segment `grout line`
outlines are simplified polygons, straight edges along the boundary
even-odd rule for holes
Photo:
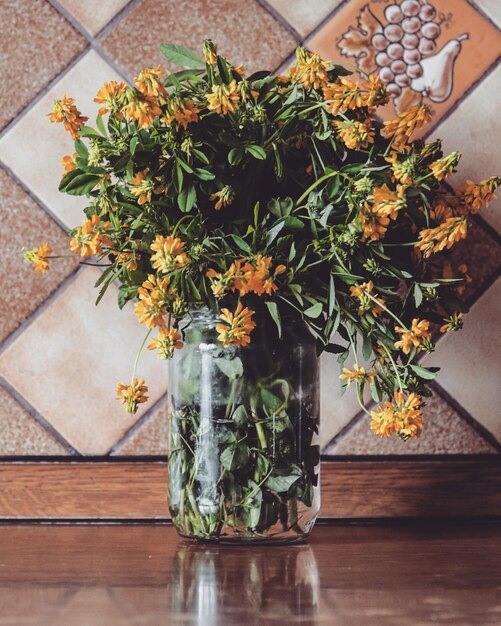
[[[161,403],[167,399],[168,395],[169,394],[165,393],[141,416],[111,448],[106,456],[120,456],[119,451],[120,447],[122,447],[149,421],[154,410],[158,408],[161,404]]]
[[[467,0],[468,3],[484,18],[499,32],[501,33],[501,29],[499,28],[497,24],[482,8],[477,5],[477,0]]]
[[[493,446],[498,453],[501,452],[501,444],[495,436],[485,427],[480,423],[454,398],[437,382],[431,381],[430,386],[433,391],[455,410],[458,415],[466,422],[486,441]]]
[[[267,0],[256,0],[257,4],[259,5],[266,11],[280,24],[299,42],[304,41],[302,36],[283,15],[268,3]]]
[[[100,40],[103,38],[124,18],[138,5],[139,5],[142,0],[130,0],[127,5],[122,8],[118,13],[114,15],[108,23],[99,31],[98,31],[94,37],[94,41]]]
[[[87,30],[66,8],[62,6],[58,0],[47,0],[49,4],[69,22],[73,27],[76,30],[90,43],[92,43],[93,37]]]
[[[0,385],[9,395],[13,397],[22,408],[43,428],[57,441],[63,445],[68,451],[70,456],[76,456],[80,454],[63,436],[59,431],[55,429],[49,421],[14,388],[4,377],[0,375]],[[48,459],[52,457],[47,456]]]
[[[350,0],[344,0],[333,9],[327,16],[312,29],[312,31],[305,36],[304,41],[306,42],[309,40],[319,32],[320,32],[327,23],[331,21],[340,10],[345,7]]]

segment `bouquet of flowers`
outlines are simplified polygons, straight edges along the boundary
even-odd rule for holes
[[[443,155],[440,142],[411,141],[411,135],[431,118],[426,104],[420,104],[384,123],[377,118],[377,107],[388,102],[384,85],[371,75],[357,84],[343,67],[323,60],[303,47],[297,49],[297,61],[284,76],[261,70],[247,77],[242,66],[233,66],[208,39],[203,46],[203,59],[178,45],[160,46],[167,59],[186,68],[163,77],[160,67],[141,70],[133,87],[113,81],[104,84],[94,100],[101,105],[94,129],[67,95],[55,102],[49,120],[63,123],[75,141],[75,154],[63,158],[64,170],[60,191],[89,198],[85,222],[71,233],[71,252],[84,257],[97,256],[103,265],[98,300],[113,281],[120,282],[119,306],[135,298],[135,314],[147,330],[148,348],[167,360],[184,345],[181,320],[195,303],[219,312],[218,337],[223,346],[248,346],[257,325],[269,316],[280,338],[284,315],[302,319],[316,339],[317,350],[339,354],[342,387],[355,383],[362,408],[364,385],[380,406],[370,413],[372,431],[381,436],[413,437],[422,431],[422,397],[430,394],[425,385],[435,377],[435,369],[417,365],[419,355],[433,350],[435,334],[460,329],[466,307],[458,296],[468,278],[464,267],[452,268],[439,260],[453,245],[467,236],[469,216],[488,203],[501,180],[494,176],[474,185],[470,180],[457,195],[442,183],[458,164],[459,152]],[[131,384],[118,384],[118,396],[132,413],[146,400],[147,385],[133,373]],[[46,272],[52,255],[50,244],[24,252],[37,271]],[[330,342],[336,332],[339,342]]]

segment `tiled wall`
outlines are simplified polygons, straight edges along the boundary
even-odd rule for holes
[[[66,93],[76,98],[79,108],[92,119],[98,108],[91,101],[105,79],[131,79],[142,67],[163,62],[157,45],[171,41],[196,48],[207,35],[213,38],[226,56],[252,70],[263,67],[276,70],[286,64],[299,41],[329,58],[374,72],[375,64],[372,36],[383,29],[395,2],[412,14],[413,0],[235,0],[85,0],[18,0],[0,3],[2,88],[0,92],[0,248],[2,252],[0,303],[0,456],[65,455],[162,455],[166,449],[165,397],[167,389],[165,365],[149,353],[143,357],[141,373],[149,382],[151,402],[136,416],[127,416],[113,396],[116,381],[129,378],[132,359],[143,334],[130,309],[120,314],[111,291],[97,309],[94,304],[97,268],[79,267],[73,259],[65,259],[40,277],[22,262],[19,250],[49,240],[55,248],[66,249],[65,229],[81,222],[82,200],[58,194],[62,155],[73,152],[69,136],[47,120],[53,99]],[[443,369],[426,412],[424,436],[408,443],[373,438],[352,394],[337,399],[337,363],[327,358],[322,362],[323,440],[327,452],[338,455],[449,454],[499,453],[501,449],[501,394],[499,359],[501,352],[501,289],[500,198],[476,221],[471,240],[456,251],[457,260],[468,263],[474,282],[467,295],[473,306],[463,332],[443,337],[427,363],[440,363]],[[501,67],[496,65],[501,53],[501,0],[428,0],[436,9],[437,52],[424,71],[435,113],[431,134],[442,137],[446,148],[464,151],[461,172],[451,181],[454,187],[467,178],[479,179],[501,171],[496,155],[501,141],[501,119],[497,98],[501,90]],[[423,97],[411,84],[385,110],[386,117]]]

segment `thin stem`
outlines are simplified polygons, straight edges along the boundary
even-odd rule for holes
[[[392,365],[392,367],[395,373],[398,383],[400,392],[403,393],[403,387],[397,366],[392,356],[390,351],[388,349],[384,344],[381,344],[387,355]]]
[[[314,182],[301,196],[297,201],[295,205],[299,205],[309,194],[312,191],[326,180],[338,174],[338,171],[333,171],[323,176]]]
[[[363,294],[367,296],[385,311],[402,327],[407,331],[409,330],[405,324],[392,312],[382,303],[369,293],[365,290]]]
[[[136,376],[137,367],[138,365],[140,356],[148,338],[152,331],[152,329],[149,329],[141,344],[141,345],[136,355],[133,368],[132,379],[132,384]]]

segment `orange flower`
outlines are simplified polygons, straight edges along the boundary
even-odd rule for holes
[[[243,308],[242,303],[239,303],[234,313],[230,312],[227,308],[222,308],[220,318],[224,323],[216,324],[216,329],[219,334],[218,339],[226,347],[230,345],[234,345],[241,347],[250,343],[250,334],[256,325],[251,319],[254,311],[247,308]]]
[[[447,205],[442,201],[438,200],[434,204],[430,211],[430,217],[434,220],[439,223],[443,222],[454,215],[451,207]]]
[[[375,434],[381,437],[389,436],[396,434],[402,439],[406,440],[415,436],[419,436],[422,431],[422,414],[420,408],[422,402],[420,397],[416,394],[411,392],[406,399],[402,392],[395,392],[394,397],[395,403],[387,402],[376,410],[370,412],[371,420],[371,428]]]
[[[183,346],[182,337],[180,333],[173,329],[168,329],[162,326],[159,330],[159,337],[156,339],[151,339],[150,343],[147,348],[149,350],[158,350],[158,358],[162,360],[171,359],[175,349],[181,349]]]
[[[63,165],[64,169],[62,173],[62,177],[63,177],[68,173],[76,169],[76,167],[75,158],[78,156],[76,152],[72,156],[68,155],[63,156],[61,163]]]
[[[300,47],[296,50],[297,62],[290,71],[292,78],[297,82],[301,83],[304,89],[308,89],[311,85],[314,89],[319,89],[327,85],[328,77],[327,70],[331,64],[322,60],[317,54],[314,54],[302,47]]]
[[[101,218],[97,215],[93,215],[90,219],[83,222],[81,226],[77,227],[76,232],[70,243],[71,251],[75,254],[79,254],[85,257],[103,253],[102,245],[110,246],[112,242],[108,237],[97,229],[105,230],[110,227],[110,222],[105,222],[101,223]]]
[[[343,142],[348,149],[357,150],[367,148],[370,144],[374,142],[374,132],[370,127],[370,120],[366,120],[364,123],[354,120],[348,120],[346,121],[335,121],[334,125],[337,130],[337,135]]]
[[[379,212],[376,207],[365,202],[359,214],[360,225],[363,233],[361,240],[365,241],[368,239],[375,240],[379,240],[383,238],[385,234],[390,221],[389,217]]]
[[[460,153],[456,152],[452,152],[451,154],[445,157],[439,159],[431,163],[428,167],[432,171],[434,176],[438,181],[442,181],[446,177],[453,173],[454,169],[458,163],[461,157]]]
[[[137,88],[144,96],[155,99],[164,99],[167,97],[168,93],[160,79],[163,74],[163,70],[158,66],[155,68],[146,68],[141,71],[134,81]]]
[[[153,268],[164,273],[169,273],[187,264],[190,261],[187,255],[183,250],[185,243],[178,238],[170,236],[164,237],[161,235],[157,235],[154,242],[151,244],[151,248],[155,253],[151,258]]]
[[[173,289],[169,289],[170,280],[168,277],[164,278],[159,278],[151,273],[138,289],[139,302],[135,306],[134,311],[137,316],[140,323],[145,325],[149,328],[165,325],[166,305],[169,298],[174,298],[177,292]]]
[[[354,381],[359,384],[368,383],[369,385],[373,383],[375,378],[377,377],[377,373],[374,371],[366,372],[364,367],[359,367],[356,363],[353,369],[343,368],[343,373],[338,377],[342,380],[346,380],[347,381],[346,385],[349,387],[352,381]]]
[[[209,269],[206,274],[207,277],[211,279],[211,289],[215,297],[220,298],[226,294],[228,290],[241,290],[245,280],[242,265],[246,260],[235,260],[230,266],[228,270],[224,273],[220,273],[213,269]]]
[[[384,299],[373,295],[374,285],[372,281],[368,281],[368,282],[350,287],[350,292],[352,296],[358,299],[360,304],[358,310],[358,315],[360,316],[364,315],[368,310],[375,316],[379,315],[383,310],[380,305],[384,305],[385,303]]]
[[[385,122],[383,132],[384,136],[393,138],[392,141],[393,146],[397,147],[406,143],[416,129],[421,128],[424,124],[429,122],[431,118],[431,113],[429,107],[423,103],[413,106],[408,110],[401,113],[395,119]]]
[[[127,118],[137,122],[141,128],[147,128],[151,126],[155,118],[162,113],[158,103],[154,98],[145,95],[138,91],[131,89],[127,89],[127,103],[123,110],[123,112]]]
[[[418,250],[420,250],[425,258],[429,257],[431,254],[442,251],[446,248],[449,249],[456,243],[466,237],[468,226],[467,221],[465,217],[449,217],[441,224],[435,228],[423,229],[419,234],[419,240],[415,245]]]
[[[52,112],[48,114],[51,122],[56,123],[63,123],[66,130],[70,132],[72,138],[77,139],[80,137],[79,130],[85,123],[88,119],[88,117],[82,116],[74,104],[75,100],[73,98],[69,98],[64,94],[63,98],[54,102]]]
[[[27,250],[23,251],[23,255],[24,259],[33,264],[33,271],[38,272],[45,273],[49,268],[49,261],[47,261],[48,255],[52,254],[53,248],[46,242],[37,248],[31,250]]]
[[[398,151],[394,150],[391,152],[390,156],[385,159],[389,164],[390,162],[394,179],[401,184],[408,185],[412,184],[415,173],[416,157],[413,155],[409,155],[410,146],[402,146],[402,149]]]
[[[326,110],[335,116],[341,110],[351,110],[365,106],[365,100],[358,84],[346,78],[340,78],[334,83],[326,84],[323,88],[324,99],[327,103]]]
[[[278,265],[271,274],[272,257],[265,257],[258,254],[253,263],[247,261],[243,268],[243,278],[241,286],[239,288],[240,295],[244,295],[251,292],[259,296],[265,294],[270,295],[279,289],[273,279],[286,271],[285,265]]]
[[[207,95],[208,109],[211,110],[215,110],[217,113],[225,115],[230,112],[233,112],[237,110],[237,106],[240,100],[240,96],[238,92],[236,80],[232,80],[229,85],[213,85],[212,89],[212,93]]]
[[[458,276],[453,270],[451,263],[445,262],[443,269],[443,278],[450,279],[461,278],[464,282],[456,287],[455,288],[455,292],[460,296],[464,294],[467,285],[472,282],[472,278],[468,274],[468,266],[465,264],[460,264],[457,269],[461,276]]]
[[[93,102],[103,105],[98,111],[98,115],[102,116],[108,113],[116,116],[120,116],[120,110],[124,103],[125,99],[124,97],[127,89],[126,83],[121,82],[111,81],[105,83],[99,90]]]
[[[209,199],[213,201],[216,200],[215,207],[214,205],[215,210],[220,210],[221,208],[229,206],[233,202],[235,195],[233,188],[229,185],[225,185],[221,190],[214,193],[210,194]]]
[[[416,318],[412,320],[411,329],[403,328],[399,326],[395,326],[395,330],[398,334],[402,334],[401,339],[394,344],[396,350],[401,349],[405,354],[409,354],[414,346],[417,352],[420,352],[423,342],[430,339],[431,335],[428,330],[430,323],[428,320],[420,320]]]
[[[189,123],[194,123],[198,122],[200,109],[196,105],[194,101],[190,100],[184,102],[180,99],[175,99],[168,102],[166,115],[160,120],[170,125],[174,120],[185,129],[186,129]]]
[[[132,182],[131,191],[138,199],[138,204],[141,205],[151,201],[152,193],[159,194],[164,191],[164,186],[147,176],[149,171],[147,167],[144,171],[135,173]]]
[[[386,216],[394,220],[397,218],[398,211],[406,206],[405,191],[405,187],[402,185],[397,185],[397,191],[391,191],[387,185],[384,184],[380,187],[375,187],[372,196],[369,196],[369,200],[373,200],[374,204],[373,210],[380,215]]]
[[[452,314],[449,318],[445,318],[442,320],[446,323],[440,327],[440,332],[444,333],[449,332],[456,331],[462,328],[464,315],[462,312],[458,312]]]
[[[495,197],[494,193],[501,183],[501,179],[498,177],[491,177],[482,181],[478,185],[469,179],[461,190],[461,199],[471,213],[475,214],[484,206],[488,206],[491,199]]]
[[[132,384],[128,385],[120,383],[117,386],[117,397],[125,406],[128,413],[136,414],[139,404],[147,402],[148,398],[146,395],[148,388],[144,383],[145,383],[144,379],[140,379],[134,378]]]

